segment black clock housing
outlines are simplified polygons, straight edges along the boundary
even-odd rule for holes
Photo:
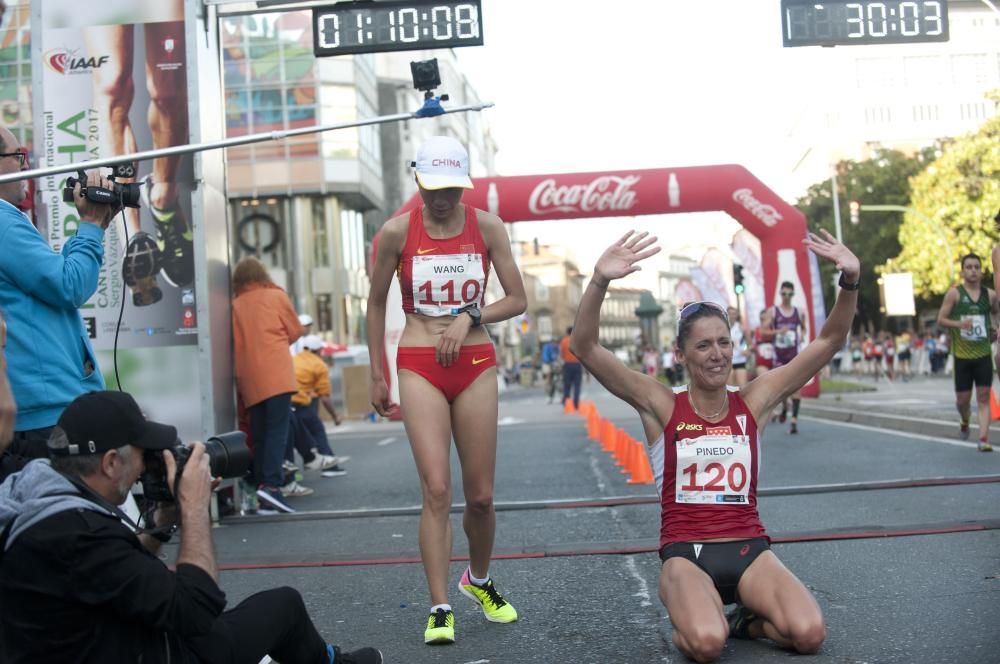
[[[925,42],[944,42],[949,40],[948,6],[945,0],[781,0],[783,45],[787,47],[914,43]]]
[[[343,2],[313,9],[314,54],[318,57],[375,52],[435,49],[482,45],[481,0],[442,1],[415,0],[393,2]]]

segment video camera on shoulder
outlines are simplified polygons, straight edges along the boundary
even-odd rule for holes
[[[205,452],[209,459],[212,477],[220,477],[224,479],[243,477],[250,467],[250,451],[246,443],[246,435],[238,430],[213,436],[204,441]],[[145,470],[139,478],[145,499],[158,502],[175,502],[175,496],[171,493],[167,475],[166,465],[160,452],[146,451],[144,455]],[[168,450],[174,457],[176,464],[176,474],[172,483],[175,489],[193,449],[178,440],[174,447]]]
[[[117,182],[116,179],[134,179],[136,175],[136,165],[128,161],[111,166],[112,172],[107,178],[113,183],[111,189],[87,184],[87,173],[82,169],[77,172],[78,178],[68,177],[63,192],[63,202],[74,202],[74,187],[79,183],[81,187],[81,195],[93,203],[111,205],[115,207],[116,213],[126,207],[139,209],[140,205],[140,198],[141,184],[133,182]]]

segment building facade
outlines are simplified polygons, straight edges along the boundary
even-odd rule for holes
[[[864,160],[887,148],[914,153],[943,139],[973,131],[998,111],[985,94],[1000,87],[1000,16],[980,0],[952,0],[949,4],[950,40],[943,43],[805,49],[804,57],[816,57],[815,75],[823,84],[809,90],[810,104],[803,110],[802,119],[790,130],[789,141],[797,193],[832,174],[832,165],[842,160]]]

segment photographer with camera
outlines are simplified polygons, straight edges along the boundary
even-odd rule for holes
[[[347,653],[325,643],[317,632],[297,591],[284,587],[252,595],[231,611],[223,612],[226,597],[220,588],[210,529],[209,502],[213,486],[210,458],[201,442],[193,444],[190,453],[176,448],[176,428],[146,420],[133,398],[126,393],[104,391],[81,395],[65,409],[48,443],[52,460],[35,460],[0,484],[0,619],[4,651],[0,655],[2,662],[258,662],[266,653],[284,664],[382,664],[381,652],[370,647]],[[138,536],[122,522],[126,515],[118,508],[146,467],[162,456],[162,477],[176,498],[176,503],[160,503],[152,519],[155,530]],[[182,527],[175,572],[156,558],[162,541],[169,539],[179,516]]]
[[[74,200],[80,219],[76,234],[63,245],[61,253],[54,252],[47,241],[17,206],[25,198],[28,180],[0,184],[0,307],[7,319],[7,347],[8,377],[17,408],[14,439],[2,464],[3,468],[19,468],[32,459],[46,456],[46,441],[61,412],[75,397],[86,391],[104,389],[105,385],[86,330],[78,311],[97,289],[100,268],[104,255],[104,234],[117,208],[81,197],[79,183],[74,189]],[[0,126],[0,175],[29,169],[27,153],[8,129]],[[86,185],[111,190],[112,182],[95,171],[88,175]]]

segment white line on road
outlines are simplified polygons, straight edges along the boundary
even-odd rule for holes
[[[810,416],[800,415],[800,419],[821,423],[879,433],[944,444],[975,449],[977,445],[973,443],[914,433],[895,431],[891,429],[853,423],[842,422]]]
[[[626,556],[626,566],[628,571],[636,580],[639,586],[639,591],[632,595],[641,599],[640,606],[644,607],[648,607],[652,605],[650,598],[649,587],[647,581],[639,572],[636,565],[634,556]]]
[[[397,439],[394,437],[389,437],[384,439],[377,442],[378,447],[379,446],[385,446],[394,442]]]

